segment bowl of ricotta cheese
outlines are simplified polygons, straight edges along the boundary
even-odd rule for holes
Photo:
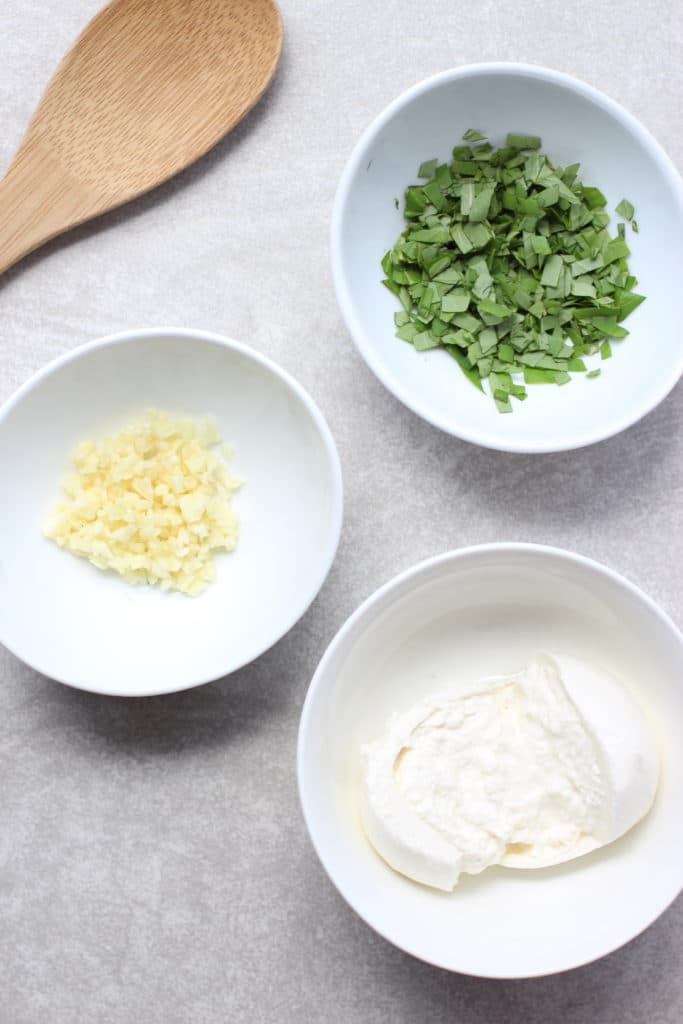
[[[519,543],[461,549],[424,562],[382,587],[357,610],[330,645],[311,683],[301,721],[298,758],[300,796],[311,839],[333,883],[365,921],[401,949],[443,968],[486,977],[531,977],[572,968],[606,955],[634,937],[662,913],[683,887],[681,800],[683,796],[683,757],[678,739],[683,728],[683,639],[674,625],[640,589],[596,562],[556,549]]]

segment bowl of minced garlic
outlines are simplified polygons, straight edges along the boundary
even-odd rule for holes
[[[73,472],[63,483],[64,498],[50,510],[43,527],[45,535],[71,554],[87,559],[100,570],[112,570],[130,584],[157,584],[163,590],[198,596],[215,577],[214,552],[235,550],[240,527],[230,499],[243,482],[230,473],[227,461],[232,453],[221,441],[214,420],[174,416],[160,409],[150,409],[122,429],[99,440],[81,440],[72,455]]]

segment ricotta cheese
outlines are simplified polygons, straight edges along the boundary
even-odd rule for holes
[[[575,658],[540,655],[518,674],[486,680],[458,693],[436,695],[391,718],[384,736],[365,747],[361,807],[364,828],[376,851],[396,870],[421,883],[451,891],[462,873],[476,874],[495,864],[519,868],[543,867],[578,857],[616,839],[647,813],[655,797],[659,770],[657,750],[642,713],[620,682]]]

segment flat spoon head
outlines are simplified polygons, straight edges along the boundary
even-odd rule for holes
[[[61,62],[48,85],[16,155],[0,185],[0,272],[50,238],[152,189],[202,156],[242,119],[264,93],[274,74],[282,47],[282,25],[275,0],[112,0],[86,27]]]

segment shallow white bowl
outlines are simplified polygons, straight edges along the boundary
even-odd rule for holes
[[[0,503],[0,642],[35,669],[62,682],[90,691],[129,696],[157,694],[194,686],[232,672],[264,652],[300,618],[318,592],[334,559],[342,521],[342,485],[339,461],[332,436],[318,408],[299,384],[271,361],[243,345],[206,332],[177,329],[136,330],[95,341],[61,357],[31,379],[0,409],[0,474],[8,498]],[[242,523],[237,551],[216,557],[218,578],[199,598],[163,593],[158,587],[132,586],[57,547],[41,535],[42,520],[59,492],[75,443],[120,428],[150,405],[192,416],[214,415],[223,440],[235,446],[231,467],[247,481],[233,501]]]
[[[319,857],[339,892],[370,926],[400,948],[439,967],[474,975],[503,978],[536,976],[565,970],[601,957],[634,937],[666,908],[683,887],[683,744],[683,638],[669,619],[636,586],[594,561],[557,549],[518,543],[464,548],[422,563],[383,586],[352,615],[331,643],[313,678],[302,714],[298,751],[298,779],[305,820]],[[387,867],[364,836],[358,810],[361,745],[380,735],[391,712],[405,710],[427,693],[447,690],[452,683],[519,670],[531,654],[540,651],[574,654],[612,672],[629,687],[648,715],[661,749],[662,776],[655,804],[648,816],[626,836],[595,853],[554,868],[528,871],[494,868],[463,880],[449,895],[414,883]]]
[[[538,67],[514,64],[481,64],[450,70],[420,83],[401,95],[371,124],[354,149],[340,181],[334,207],[331,238],[333,276],[340,308],[352,337],[369,366],[390,391],[417,414],[447,432],[477,444],[508,451],[546,452],[588,445],[623,430],[654,408],[672,388],[683,371],[678,302],[683,270],[683,183],[667,155],[637,120],[605,95],[566,75]],[[382,284],[381,257],[395,242],[404,226],[402,210],[395,207],[408,184],[416,182],[419,163],[436,156],[444,162],[469,126],[486,132],[496,145],[511,131],[541,135],[545,152],[563,166],[580,160],[582,181],[599,186],[606,195],[610,213],[623,196],[634,202],[641,233],[626,232],[632,250],[631,267],[647,300],[628,319],[629,338],[613,345],[614,354],[597,381],[573,373],[569,386],[530,386],[526,403],[513,402],[514,415],[499,415],[491,397],[476,390],[444,350],[420,352],[396,338],[392,315],[401,306]]]

